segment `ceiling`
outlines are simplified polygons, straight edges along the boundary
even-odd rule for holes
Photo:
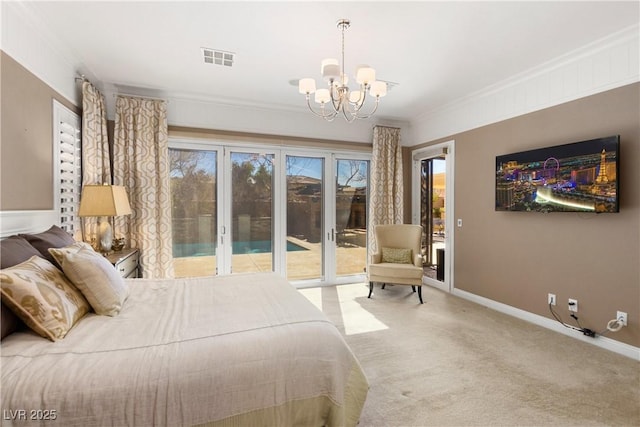
[[[304,97],[297,91],[297,79],[312,76],[321,86],[320,61],[325,57],[340,57],[340,34],[335,22],[341,18],[351,19],[351,26],[345,33],[345,69],[351,75],[358,64],[368,64],[376,69],[378,78],[397,83],[381,101],[377,116],[408,122],[420,114],[436,109],[557,58],[622,29],[638,24],[638,2],[553,2],[341,2],[327,1],[305,2],[88,2],[26,2],[36,22],[77,68],[100,87],[123,93],[193,99],[241,105],[263,106],[287,110],[304,108]],[[233,68],[204,63],[201,50],[204,46],[236,54]]]

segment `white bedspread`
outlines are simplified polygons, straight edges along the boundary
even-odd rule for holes
[[[318,422],[322,425],[356,425],[369,388],[359,364],[334,325],[290,284],[273,273],[209,278],[165,280],[130,279],[131,294],[117,317],[86,315],[62,341],[50,342],[30,332],[15,333],[1,342],[1,396],[3,425],[23,425],[38,424],[33,418],[42,418],[46,411],[52,411],[57,421],[41,423],[69,426],[129,425],[134,426],[176,426],[209,423],[221,425],[243,425],[251,420],[252,425],[307,425]]]

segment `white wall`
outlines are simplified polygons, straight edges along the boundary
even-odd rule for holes
[[[371,143],[373,125],[378,124],[401,127],[402,145],[412,146],[499,121],[632,83],[640,80],[640,30],[638,25],[625,29],[506,81],[436,110],[423,113],[415,117],[411,122],[361,121],[349,124],[338,120],[329,124],[303,110],[264,109],[253,106],[231,106],[205,99],[169,98],[168,112],[170,125],[201,128]],[[81,103],[79,86],[73,78],[83,73],[105,93],[109,117],[113,118],[116,89],[101,84],[64,46],[56,45],[55,36],[44,34],[39,26],[33,23],[26,6],[21,2],[5,2],[1,3],[2,36],[0,40],[0,48],[61,94],[77,105]]]
[[[414,141],[410,145],[420,144],[563,103],[636,82],[640,80],[640,27],[635,25],[555,59],[505,81],[435,110],[424,113],[414,118],[411,122]]]

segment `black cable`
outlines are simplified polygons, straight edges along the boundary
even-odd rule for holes
[[[564,326],[568,328],[582,333],[586,336],[595,338],[597,334],[593,331],[587,328],[582,327],[577,317],[573,311],[570,316],[576,321],[578,327],[566,324],[554,311],[551,303],[549,303],[549,309],[554,318],[560,323]]]
[[[584,329],[581,325],[579,321],[577,316],[572,312],[570,316],[571,317],[575,320],[578,326],[581,330]]]
[[[562,324],[564,326],[571,329],[581,332],[586,336],[594,338],[597,336],[602,336],[606,334],[611,331],[608,327],[599,332],[594,331],[588,328],[584,328],[580,323],[578,318],[575,314],[575,312],[571,312],[570,316],[577,322],[578,328],[571,325],[566,324],[556,312],[554,311],[551,303],[549,303],[549,309],[555,320]]]
[[[580,332],[584,332],[583,330],[567,324],[563,321],[562,320],[559,315],[554,312],[556,311],[554,311],[551,303],[549,303],[549,309],[554,318],[560,323],[564,326],[570,329],[572,329]]]

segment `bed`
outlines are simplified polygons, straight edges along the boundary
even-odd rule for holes
[[[34,425],[52,423],[68,426],[126,425],[131,426],[352,426],[357,424],[368,390],[367,380],[358,362],[335,326],[287,281],[274,273],[169,280],[123,279],[129,294],[116,315],[99,315],[91,311],[81,317],[60,340],[51,341],[26,328],[10,333],[1,342],[1,399],[3,425]]]

